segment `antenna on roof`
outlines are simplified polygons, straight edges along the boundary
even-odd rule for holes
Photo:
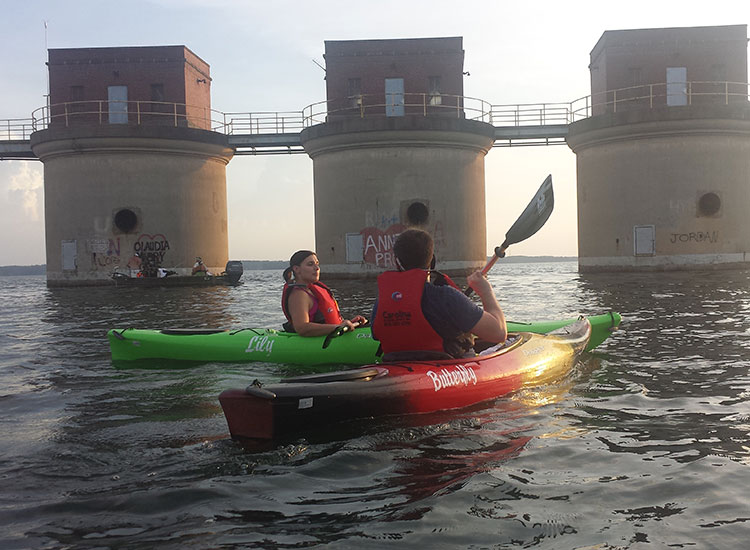
[[[44,32],[44,42],[45,54],[47,58],[46,69],[47,91],[46,98],[47,116],[50,117],[50,100],[51,94],[50,89],[49,66],[48,34],[48,20],[43,20]]]

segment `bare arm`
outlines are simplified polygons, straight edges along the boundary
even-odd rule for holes
[[[313,300],[311,296],[301,289],[294,289],[289,298],[289,311],[295,331],[301,336],[306,337],[327,335],[340,325],[330,324],[316,323],[311,321],[308,313],[313,305]],[[355,328],[354,322],[346,320],[342,324],[346,325],[351,329]]]
[[[470,275],[467,279],[468,284],[476,293],[480,297],[484,311],[482,317],[472,329],[472,333],[484,341],[495,343],[500,343],[505,341],[507,337],[507,328],[504,314],[496,298],[493,290],[490,284],[480,271],[476,271]]]

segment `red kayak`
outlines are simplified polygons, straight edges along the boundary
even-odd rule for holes
[[[348,420],[395,415],[426,413],[461,408],[498,398],[525,387],[554,381],[567,373],[587,344],[592,330],[587,319],[582,320],[549,334],[513,333],[501,349],[469,358],[455,359],[389,362],[343,371],[290,378],[266,387],[256,381],[245,389],[232,389],[222,392],[219,398],[232,438],[272,439]]]

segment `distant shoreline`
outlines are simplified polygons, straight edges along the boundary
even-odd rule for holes
[[[38,264],[36,265],[20,266],[15,265],[7,266],[0,266],[0,276],[36,275],[46,275],[46,264]]]
[[[502,259],[502,263],[537,263],[560,262],[572,262],[577,261],[577,257],[557,256],[508,256]],[[16,265],[4,266],[0,266],[0,276],[42,275],[46,275],[46,265],[44,264],[22,266]],[[280,260],[242,260],[243,266],[245,271],[262,270],[272,270],[277,269],[282,270],[288,266],[288,261]]]

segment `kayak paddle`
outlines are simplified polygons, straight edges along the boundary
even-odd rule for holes
[[[340,324],[329,333],[326,337],[322,345],[322,349],[326,349],[330,344],[332,339],[337,337],[351,330],[348,326],[344,324]],[[355,328],[366,325],[367,321],[363,322],[359,322],[353,323],[354,327]]]
[[[534,235],[546,222],[550,216],[554,207],[554,198],[551,175],[548,175],[530,202],[519,217],[505,235],[505,239],[502,245],[495,248],[493,255],[481,271],[485,276],[499,258],[505,257],[505,251],[511,245],[522,241]],[[470,286],[465,292],[465,296],[469,296],[474,292]]]

